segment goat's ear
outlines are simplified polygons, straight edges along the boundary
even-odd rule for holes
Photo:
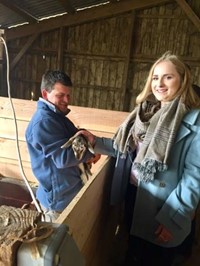
[[[88,150],[93,154],[95,154],[94,150],[90,142],[88,140]]]
[[[65,149],[69,147],[69,145],[70,147],[74,139],[74,137],[71,137],[68,141],[61,146],[62,149]]]

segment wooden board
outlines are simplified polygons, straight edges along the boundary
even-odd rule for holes
[[[98,170],[93,176],[93,177],[81,190],[62,213],[56,222],[61,223],[67,224],[70,228],[70,232],[83,255],[86,259],[86,265],[90,266],[95,255],[95,252],[98,247],[99,240],[100,240],[104,231],[104,227],[106,218],[108,214],[109,206],[109,199],[110,185],[112,180],[113,166],[114,162],[111,158],[107,158]]]

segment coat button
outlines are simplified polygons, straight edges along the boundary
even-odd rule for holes
[[[166,186],[165,182],[160,182],[159,186],[161,187],[165,187]]]

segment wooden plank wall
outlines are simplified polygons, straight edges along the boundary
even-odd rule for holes
[[[162,54],[166,51],[169,50],[181,56],[185,62],[190,65],[194,81],[196,84],[200,85],[200,39],[199,28],[196,27],[178,3],[178,1],[173,1],[170,3],[164,3],[160,5],[149,8],[141,9],[97,20],[65,27],[61,27],[55,30],[39,34],[31,46],[11,72],[11,84],[12,96],[16,98],[29,99],[37,100],[40,95],[40,83],[43,72],[48,69],[62,69],[70,75],[74,84],[72,105],[104,109],[123,111],[129,111],[133,109],[136,96],[143,87],[151,64]],[[30,39],[24,36],[23,38],[12,40],[8,42],[11,63]],[[191,0],[187,3],[194,11],[200,18],[200,2],[197,0]]]
[[[179,5],[174,0],[174,3],[169,4],[138,11],[136,21],[137,27],[136,25],[137,30],[134,34],[134,48],[130,57],[134,59],[131,62],[129,71],[133,73],[130,82],[132,83],[127,87],[130,88],[129,95],[131,95],[129,107],[130,111],[134,107],[135,93],[138,94],[141,88],[143,88],[149,70],[152,64],[152,59],[156,58],[166,51],[171,51],[181,57],[191,68],[192,77],[194,83],[200,85],[200,49],[197,47],[200,47],[200,28],[196,28],[189,18],[186,15]],[[196,14],[200,17],[200,1],[190,1],[190,5],[194,10]]]

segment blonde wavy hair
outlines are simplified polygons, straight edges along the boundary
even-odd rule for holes
[[[173,54],[169,51],[168,51],[162,55],[152,66],[149,72],[146,83],[142,91],[137,97],[136,99],[136,103],[138,104],[145,101],[150,94],[152,94],[151,84],[152,80],[153,73],[156,66],[161,62],[166,61],[170,61],[175,67],[181,79],[181,84],[180,88],[175,96],[176,97],[180,96],[180,99],[189,109],[194,108],[200,108],[200,103],[198,95],[197,95],[192,87],[191,75],[189,67],[181,60],[180,60],[178,56]]]

